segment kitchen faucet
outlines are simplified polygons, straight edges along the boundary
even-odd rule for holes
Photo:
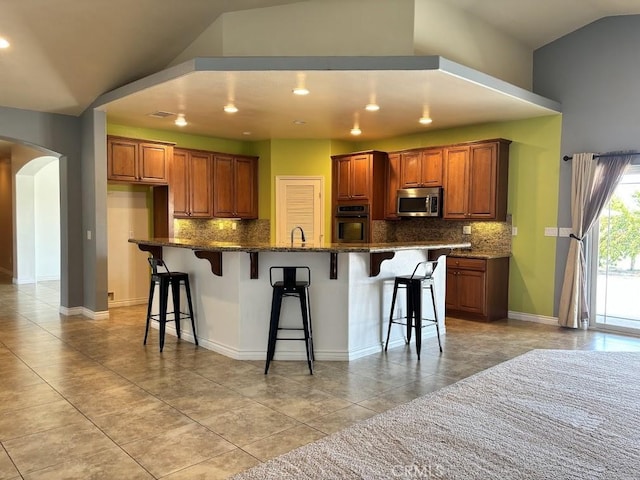
[[[291,230],[291,245],[293,245],[294,237],[294,233],[296,229],[299,229],[301,233],[301,244],[304,245],[305,241],[306,241],[304,232],[302,228],[303,227],[297,226]]]

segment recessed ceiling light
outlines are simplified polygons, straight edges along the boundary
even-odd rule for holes
[[[302,96],[307,95],[310,93],[309,90],[304,87],[297,87],[293,89],[293,93],[296,95]]]
[[[370,103],[365,106],[365,110],[370,111],[372,112],[377,111],[380,109],[380,106],[374,103]]]
[[[224,111],[227,113],[234,113],[238,112],[238,108],[236,106],[232,104],[228,104],[224,106]]]
[[[292,122],[296,125],[305,125],[306,123],[306,121],[302,120],[295,120]]]
[[[10,45],[9,41],[4,38],[0,37],[0,48],[3,49],[8,48]]]
[[[248,131],[243,131],[242,134],[246,136],[248,136],[252,134],[252,132]]]
[[[178,115],[174,123],[175,123],[175,125],[182,127],[187,125],[187,122],[184,114],[178,114]]]
[[[425,125],[431,124],[432,123],[432,119],[429,117],[422,117],[419,119],[419,123]]]
[[[356,136],[361,134],[362,132],[360,128],[356,127],[353,127],[350,132],[351,134]]]

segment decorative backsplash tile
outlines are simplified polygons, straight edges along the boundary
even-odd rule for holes
[[[410,242],[428,240],[459,242],[470,242],[473,250],[488,252],[511,252],[511,221],[509,217],[506,222],[487,222],[483,221],[469,222],[463,222],[447,220],[436,218],[412,218],[396,221],[372,221],[372,242]],[[471,226],[471,234],[463,234],[463,226]]]
[[[174,237],[178,238],[193,239],[197,239],[207,241],[238,242],[261,243],[270,241],[270,221],[262,219],[252,220],[208,219],[176,219],[174,222]]]

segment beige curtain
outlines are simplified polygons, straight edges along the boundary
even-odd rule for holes
[[[584,251],[583,239],[597,220],[604,206],[609,199],[628,165],[631,163],[632,155],[623,152],[599,155],[597,159],[593,153],[574,154],[572,162],[571,209],[572,217],[572,229],[571,242],[568,254],[559,308],[558,322],[562,326],[572,328],[579,328],[583,320],[587,320],[589,315],[586,292],[586,265]]]

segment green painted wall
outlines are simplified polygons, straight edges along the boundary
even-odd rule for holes
[[[177,147],[214,151],[226,153],[251,155],[251,149],[250,142],[246,142],[234,140],[223,139],[199,135],[184,134],[179,132],[156,129],[150,129],[111,124],[107,124],[107,134],[132,138],[153,140],[171,142],[175,143]]]
[[[437,131],[374,142],[358,144],[358,150],[373,149],[389,151],[426,146],[444,145],[453,143],[494,138],[505,138],[512,141],[510,148],[508,212],[512,214],[512,224],[518,228],[518,235],[513,237],[509,287],[509,310],[533,315],[552,316],[553,311],[556,238],[543,236],[545,226],[555,226],[557,221],[560,156],[561,115],[550,116],[511,122],[503,122]]]

